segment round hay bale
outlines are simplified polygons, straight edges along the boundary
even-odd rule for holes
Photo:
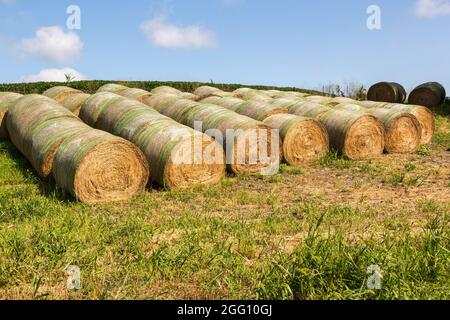
[[[89,129],[86,125],[69,111],[47,97],[36,95],[28,95],[16,101],[9,109],[6,123],[10,137],[12,142],[17,148],[29,161],[40,177],[47,178],[51,172],[54,154],[61,143],[65,139],[78,132],[82,129]]]
[[[137,101],[121,97],[113,99],[104,94],[97,94],[87,101],[83,107],[80,116],[84,121],[84,116],[89,121],[94,118],[98,118],[95,122],[96,128],[106,131],[132,142],[144,152],[150,166],[150,181],[166,188],[191,188],[196,185],[206,185],[217,184],[223,178],[225,171],[225,158],[223,148],[211,138],[199,132],[180,124]],[[97,103],[103,99],[104,103]]]
[[[367,109],[375,108],[379,108],[384,106],[385,105],[389,103],[384,102],[366,101],[356,101],[358,100],[354,101],[353,100],[352,104],[355,104]]]
[[[409,113],[392,109],[385,109],[381,108],[371,109],[366,109],[360,106],[351,104],[340,104],[333,109],[338,110],[344,110],[352,112],[364,112],[369,113],[376,117],[384,126],[385,130],[385,151],[388,153],[393,153],[404,154],[416,152],[420,146],[421,138],[421,128],[419,123],[413,115]]]
[[[342,154],[352,160],[361,160],[368,159],[379,156],[383,153],[385,145],[385,135],[384,128],[380,121],[373,116],[365,113],[331,109],[320,117],[320,121],[325,127],[329,134],[331,147]]]
[[[309,94],[293,91],[287,91],[283,92],[277,93],[271,96],[274,99],[293,99],[291,98],[298,99],[304,99],[309,96],[310,96]]]
[[[150,92],[154,95],[161,94],[168,94],[179,95],[183,93],[179,90],[169,86],[160,86],[155,88]]]
[[[424,145],[431,143],[435,132],[436,127],[435,118],[431,110],[426,107],[422,106],[415,105],[393,104],[384,104],[378,108],[390,109],[409,113],[416,117],[420,125],[421,129],[421,144]]]
[[[144,155],[136,146],[129,142],[105,132],[89,128],[64,140],[59,147],[54,157],[53,176],[59,186],[73,195],[79,201],[89,204],[127,200],[133,196],[143,192],[148,181],[149,175],[148,165]]]
[[[312,163],[324,157],[329,152],[329,136],[324,126],[319,122],[313,119],[286,114],[282,114],[272,116],[266,119],[264,123],[274,128],[279,130],[282,143],[282,156],[284,161],[290,165],[298,167]]]
[[[97,90],[98,93],[105,92],[107,92],[119,94],[124,91],[130,88],[127,87],[122,85],[111,83],[112,84],[108,84],[104,85]]]
[[[83,93],[79,90],[64,86],[57,86],[49,89],[45,91],[42,95],[55,100],[56,102],[61,103],[65,100],[65,98],[71,95],[76,94]]]
[[[440,83],[434,82],[429,82],[421,85],[414,89],[411,93],[408,98],[408,103],[413,105],[417,105],[424,106],[429,108],[433,108],[438,106],[445,102],[446,96],[446,92],[444,87]]]
[[[166,101],[176,101],[181,99],[183,98],[178,95],[170,94],[156,94],[146,99],[144,103],[152,108],[154,108],[158,105]]]
[[[254,91],[254,89],[246,88],[239,88],[235,90],[232,93],[232,95],[233,97],[242,98],[243,95],[250,92]]]
[[[227,162],[229,170],[237,174],[272,173],[278,169],[280,155],[279,154],[280,147],[278,141],[274,142],[274,135],[271,128],[263,123],[216,105],[200,103],[187,100],[181,100],[174,102],[170,102],[156,106],[155,109],[161,113],[170,117],[176,121],[193,128],[199,129],[218,140],[217,134],[223,140],[223,144],[226,151]],[[196,128],[198,123],[202,124],[202,128]]]
[[[126,98],[133,99],[137,100],[141,102],[145,102],[146,100],[152,96],[153,95],[149,92],[141,89],[134,88],[130,88],[123,91],[121,91],[119,95],[120,95]]]
[[[91,95],[83,93],[77,93],[79,94],[74,94],[69,96],[65,98],[61,105],[70,111],[75,115],[78,116],[82,105]]]
[[[416,117],[410,113],[389,109],[371,109],[370,113],[373,115],[383,123],[385,127],[386,136],[385,149],[387,153],[404,154],[413,153],[417,151],[421,143],[421,127]]]
[[[227,109],[233,110],[233,108],[234,108],[241,104],[245,102],[246,101],[238,98],[230,97],[219,98],[221,97],[210,97],[205,99],[201,100],[202,103],[208,103],[218,105]]]
[[[403,103],[406,99],[406,95],[407,97],[406,91],[403,86],[397,83],[393,82],[380,82],[369,88],[367,95],[367,99],[371,101],[383,102],[396,103]]]
[[[298,102],[288,107],[288,111],[289,113],[294,115],[313,118],[317,120],[318,119],[324,114],[332,110],[332,109],[324,105],[311,102],[303,101],[305,102]]]
[[[182,97],[182,98],[191,100],[196,101],[198,101],[200,98],[194,94],[193,93],[183,92],[178,95],[178,96]]]
[[[268,102],[272,101],[272,98],[268,95],[263,93],[263,92],[254,90],[256,91],[251,91],[239,94],[234,96],[247,101],[255,101]]]
[[[6,120],[7,112],[9,108],[9,106],[22,97],[24,97],[20,94],[19,94],[11,92],[1,92],[0,95],[0,141],[4,141],[8,140],[9,137],[8,132],[6,126]]]
[[[124,97],[122,97],[116,94],[109,92],[101,92],[96,94],[95,94],[88,98],[82,105],[79,113],[79,117],[88,125],[94,128],[97,128],[96,125],[99,118],[104,109],[109,107],[112,101],[116,101]]]
[[[298,103],[302,102],[304,101],[297,99],[283,98],[279,98],[271,101],[271,105],[275,107],[280,108],[288,109]]]
[[[214,87],[206,86],[201,86],[194,91],[194,93],[198,98],[200,100],[207,98],[212,96],[221,97],[229,96],[231,94]]]
[[[332,108],[337,105],[344,103],[347,104],[351,104],[355,103],[355,100],[350,98],[344,97],[337,97],[333,98],[328,102],[324,105],[331,107]]]
[[[303,99],[306,101],[321,104],[325,105],[331,101],[332,99],[333,98],[322,96],[308,96]]]
[[[287,109],[283,108],[279,108],[272,105],[264,101],[252,100],[254,101],[247,101],[238,105],[232,107],[226,108],[235,112],[259,121],[263,121],[269,117],[278,114],[288,114]]]

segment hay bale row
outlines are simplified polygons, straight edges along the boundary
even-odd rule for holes
[[[407,96],[406,90],[400,84],[392,82],[380,82],[369,88],[367,95],[367,99],[371,101],[383,102],[396,103],[402,103],[406,100]]]
[[[329,151],[329,140],[328,135],[324,127],[318,122],[311,118],[300,117],[288,114],[288,108],[283,103],[279,106],[261,101],[245,101],[237,98],[229,97],[223,98],[211,97],[201,101],[221,106],[238,113],[263,122],[273,128],[279,130],[282,147],[282,160],[287,163],[293,166],[301,166],[315,161],[323,157]],[[296,102],[287,99],[288,104]]]
[[[148,179],[148,166],[144,156],[140,150],[127,141],[102,131],[92,129],[69,111],[51,99],[41,95],[28,95],[19,99],[9,108],[7,120],[7,128],[13,143],[28,160],[41,178],[46,179],[52,174],[58,186],[81,201],[87,203],[93,203],[125,200],[143,191]]]
[[[224,152],[222,147],[209,137],[186,126],[180,124],[150,108],[141,102],[105,92],[95,94],[87,100],[81,109],[80,118],[89,125],[121,137],[133,143],[141,149],[147,158],[150,168],[150,182],[166,188],[179,188],[183,189],[190,188],[196,185],[209,185],[219,183],[225,174]]]
[[[369,113],[375,117],[384,125],[385,133],[385,152],[392,154],[404,154],[416,152],[420,146],[421,140],[421,128],[417,118],[410,113],[399,110],[378,108],[372,109],[366,109],[360,106],[352,104],[340,104],[333,109],[336,110],[344,110],[352,112],[365,112]]]
[[[415,105],[426,106],[424,107],[433,108],[438,106],[445,102],[446,96],[446,92],[444,87],[440,84],[436,82],[429,82],[421,85],[415,88],[411,93],[408,98],[408,103]]]
[[[22,97],[22,95],[16,93],[10,92],[1,92],[0,95],[0,141],[4,141],[8,140],[9,137],[6,125],[6,118],[9,106],[13,103],[18,99]]]
[[[159,112],[173,119],[178,122],[188,126],[202,131],[216,139],[222,140],[226,150],[227,162],[229,170],[237,174],[266,173],[272,173],[278,169],[279,159],[279,145],[278,141],[274,141],[274,136],[270,127],[259,121],[238,114],[230,110],[216,105],[197,102],[168,95],[163,96],[165,97],[154,96],[150,98],[149,105],[153,106]],[[202,128],[196,128],[201,123]]]
[[[205,133],[215,139],[222,141],[226,152],[226,157],[228,169],[237,174],[267,173],[277,170],[280,159],[278,141],[274,142],[273,139],[272,129],[263,123],[236,113],[216,105],[202,103],[184,98],[180,95],[170,93],[168,94],[155,94],[145,100],[145,104],[150,107],[181,124]],[[197,123],[201,123],[201,128],[197,128]],[[201,89],[207,91],[208,88]]]

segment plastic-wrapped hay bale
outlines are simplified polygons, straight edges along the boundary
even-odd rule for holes
[[[274,128],[279,130],[280,136],[282,143],[282,152],[283,160],[290,165],[299,167],[303,165],[312,163],[324,157],[329,150],[329,139],[328,134],[324,126],[319,122],[311,118],[307,118],[288,114],[278,114],[265,119],[264,123]]]
[[[373,116],[366,113],[332,109],[321,115],[319,121],[324,125],[328,132],[330,139],[330,144],[333,149],[352,160],[361,160],[376,157],[382,155],[385,147],[385,135],[384,128],[380,121]]]
[[[406,99],[406,95],[407,97],[406,91],[403,86],[397,83],[393,82],[380,82],[369,88],[367,95],[367,99],[371,101],[387,102],[394,103],[403,103]]]
[[[272,96],[273,99],[289,99],[294,98],[299,99],[303,99],[311,95],[308,94],[299,92],[291,91],[283,91],[285,92],[280,92],[273,95]]]
[[[15,93],[11,92],[1,92],[0,95],[0,141],[3,141],[8,140],[8,132],[6,126],[6,118],[8,109],[11,104],[15,101],[22,97],[22,95],[20,94]]]
[[[194,93],[199,99],[200,100],[213,96],[219,97],[223,97],[230,96],[231,94],[214,87],[206,86],[201,86],[194,91]]]
[[[90,128],[81,129],[79,133],[64,140],[58,148],[54,157],[53,166],[53,175],[58,186],[70,193],[80,201],[90,204],[126,200],[144,191],[148,181],[149,174],[148,165],[144,155],[136,146],[122,138],[116,137],[108,133]]]
[[[251,91],[236,95],[235,97],[237,97],[247,101],[256,101],[269,102],[272,100],[271,96],[268,95],[260,91],[254,90],[252,91]]]
[[[263,121],[269,117],[278,114],[288,114],[287,110],[284,108],[279,108],[272,105],[264,101],[247,101],[241,104],[228,108],[229,109],[240,114],[251,118],[259,121]]]
[[[415,105],[425,106],[429,108],[437,107],[445,101],[446,96],[446,92],[444,87],[440,83],[434,82],[429,82],[421,85],[414,89],[411,93],[408,98],[408,103]]]
[[[56,149],[63,140],[73,134],[79,131],[79,127],[84,125],[77,117],[54,101],[46,97],[38,95],[28,95],[16,101],[9,109],[7,120],[7,127],[10,134],[11,141],[17,148],[30,162],[40,177],[47,178],[51,172],[53,157]]]
[[[79,93],[68,96],[61,103],[61,105],[70,111],[75,115],[78,116],[82,105],[91,95],[83,93]]]
[[[358,105],[367,109],[375,108],[379,108],[384,106],[385,105],[389,103],[384,102],[366,101],[353,101],[352,104],[354,104]]]
[[[155,108],[155,107],[163,102],[170,101],[177,101],[184,98],[180,96],[172,94],[156,94],[146,99],[145,103],[146,105],[152,107],[150,108]]]
[[[322,115],[332,110],[332,109],[324,105],[311,102],[303,101],[305,102],[298,102],[288,107],[288,113],[296,115],[306,117],[310,117],[315,119],[319,119]]]
[[[153,95],[160,94],[170,94],[179,95],[183,93],[179,90],[169,86],[160,86],[151,90],[151,92]]]
[[[104,85],[97,90],[97,92],[107,92],[119,94],[128,89],[130,89],[127,87],[122,85],[111,83],[112,84],[108,84]]]
[[[325,105],[331,107],[331,108],[337,105],[344,103],[348,104],[352,104],[356,101],[355,100],[350,98],[344,97],[336,97],[334,98],[333,98],[329,101],[325,103]]]
[[[344,110],[354,112],[367,112],[374,116],[384,125],[385,131],[385,149],[387,153],[397,153],[399,154],[412,153],[417,151],[420,145],[421,137],[421,130],[420,125],[416,118],[411,114],[406,112],[389,109],[365,109],[357,105],[349,104],[340,104],[333,109],[338,110]]]
[[[332,98],[323,96],[310,96],[303,98],[307,101],[312,102],[320,104],[324,104],[324,105],[328,103],[332,100]]]
[[[83,93],[79,90],[64,86],[57,86],[49,89],[44,92],[43,95],[49,98],[53,99],[57,102],[60,103],[66,99],[69,95]]]
[[[213,96],[208,98],[201,100],[202,103],[206,103],[215,104],[228,109],[232,109],[241,104],[245,102],[246,101],[238,98],[230,97],[225,97],[221,98],[216,96]]]
[[[219,183],[225,172],[225,157],[222,147],[211,138],[199,132],[180,124],[137,101],[117,96],[113,100],[110,94],[101,93],[93,96],[82,106],[80,117],[88,123],[94,123],[96,128],[106,131],[124,138],[138,146],[144,153],[150,165],[150,175],[151,181],[167,188],[190,188],[198,184],[209,185]]]
[[[141,102],[145,102],[148,98],[152,96],[153,95],[149,92],[141,89],[135,88],[130,88],[120,92],[120,95],[127,98],[137,100]]]
[[[415,105],[393,104],[385,104],[387,103],[377,106],[379,108],[390,109],[409,113],[416,117],[419,122],[421,129],[421,144],[427,144],[431,143],[434,135],[436,126],[435,122],[435,118],[432,111],[426,107]]]
[[[156,106],[155,109],[163,114],[168,116],[176,121],[196,129],[197,125],[201,123],[201,130],[207,134],[217,139],[219,134],[223,140],[226,151],[227,161],[230,170],[236,174],[249,173],[272,173],[278,169],[279,159],[279,141],[275,141],[278,137],[274,135],[271,128],[263,123],[216,105],[200,103],[183,99],[176,101],[167,101]]]

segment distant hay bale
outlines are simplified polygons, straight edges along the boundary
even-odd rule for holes
[[[414,89],[411,93],[408,98],[408,103],[413,105],[417,105],[424,106],[429,108],[433,108],[438,106],[445,102],[446,96],[446,92],[444,87],[440,83],[434,82],[429,82],[421,85]]]
[[[360,106],[351,104],[340,104],[333,109],[338,110],[344,110],[352,112],[367,112],[374,116],[384,125],[385,131],[385,149],[387,153],[404,154],[413,153],[417,151],[420,145],[421,139],[421,128],[417,119],[411,114],[407,112],[390,109],[379,108],[371,109],[366,109]]]
[[[200,98],[199,97],[192,93],[187,92],[183,92],[178,95],[178,96],[182,97],[182,98],[191,100],[196,101],[198,101]]]
[[[254,101],[247,101],[238,105],[232,107],[226,108],[235,112],[259,121],[263,121],[269,117],[278,114],[288,114],[287,110],[284,108],[279,108],[272,105],[264,101],[252,100]]]
[[[177,101],[184,98],[180,96],[172,94],[156,94],[146,99],[145,104],[152,108],[154,108],[163,102],[170,101]]]
[[[308,94],[294,91],[281,91],[283,92],[276,93],[272,95],[272,98],[275,99],[289,99],[293,98],[298,99],[303,99],[311,95]]]
[[[354,104],[358,105],[367,109],[375,108],[379,108],[384,106],[385,105],[389,103],[384,102],[366,101],[356,101],[358,100],[352,102],[352,104]]]
[[[142,152],[131,143],[121,138],[116,137],[108,133],[90,128],[86,126],[86,129],[81,129],[79,133],[66,138],[58,148],[54,157],[53,168],[53,175],[58,186],[70,193],[80,201],[89,204],[127,200],[133,196],[142,193],[145,189],[149,176],[148,164]]]
[[[371,101],[381,102],[398,103],[403,103],[406,99],[407,95],[404,87],[397,83],[393,82],[379,82],[369,88],[367,95],[367,99]]]
[[[329,150],[329,136],[324,126],[319,122],[313,119],[286,114],[274,115],[265,119],[264,123],[272,127],[279,130],[282,143],[282,157],[285,162],[292,166],[300,167],[314,162],[324,157]]]
[[[409,113],[416,117],[420,125],[421,129],[421,144],[425,145],[431,143],[436,129],[435,118],[431,110],[426,107],[417,105],[393,104],[384,104],[378,107],[379,108],[390,109]]]
[[[99,129],[104,130],[118,136],[122,137],[138,146],[144,152],[150,167],[150,176],[151,182],[167,188],[191,188],[196,185],[209,185],[219,183],[225,172],[224,152],[221,146],[209,137],[188,127],[180,124],[137,101],[106,93],[99,93],[91,97],[83,106],[80,113],[80,118]]]
[[[383,126],[380,121],[373,116],[366,113],[332,109],[320,116],[320,121],[325,127],[329,134],[331,147],[338,152],[352,160],[361,160],[373,158],[382,155],[385,145],[385,134]]]
[[[216,105],[200,103],[184,99],[176,101],[165,101],[154,108],[161,113],[170,117],[176,121],[190,127],[195,128],[197,123],[201,123],[203,132],[207,134],[221,134],[226,152],[228,168],[234,173],[239,174],[265,173],[274,171],[278,168],[279,160],[279,145],[274,146],[272,129],[263,123]],[[231,129],[233,134],[229,135]]]
[[[327,105],[325,104],[329,103],[332,99],[333,98],[323,96],[308,96],[304,98],[305,101],[321,104]]]
[[[70,111],[75,115],[78,116],[82,105],[91,95],[83,93],[79,93],[68,96],[61,103],[61,105]]]
[[[141,102],[145,102],[146,100],[152,96],[153,95],[149,92],[142,89],[134,88],[129,88],[120,92],[120,95],[126,98],[133,99],[137,100]]]
[[[127,87],[122,85],[111,83],[112,84],[108,84],[104,85],[97,90],[97,92],[107,92],[119,94],[128,89],[130,89]]]
[[[194,93],[198,98],[200,100],[213,96],[220,97],[224,97],[229,96],[232,94],[227,92],[226,92],[215,87],[207,86],[201,86],[194,91]]]
[[[69,87],[61,86],[57,86],[49,89],[45,91],[42,95],[55,100],[56,102],[60,103],[66,99],[70,95],[82,93],[80,90],[74,89]]]
[[[324,104],[327,106],[331,107],[331,108],[335,106],[343,103],[350,104],[354,103],[355,101],[355,100],[350,98],[344,97],[337,97],[333,98]]]
[[[243,95],[248,93],[254,91],[254,89],[248,88],[238,88],[232,92],[232,95],[233,97],[242,98]]]
[[[245,92],[243,93],[235,94],[235,97],[248,101],[255,101],[270,102],[272,99],[272,97],[266,94],[261,91],[254,90],[252,91]]]
[[[207,98],[200,101],[200,102],[205,103],[214,104],[218,105],[227,109],[232,109],[245,102],[246,101],[238,98],[230,97],[225,97],[221,98],[216,96],[212,96]]]
[[[179,95],[183,93],[179,90],[169,86],[160,86],[158,87],[157,87],[152,90],[151,89],[151,94],[155,95],[160,94],[170,94]]]
[[[332,110],[332,109],[324,105],[316,103],[305,101],[303,102],[298,102],[288,107],[288,112],[291,114],[300,116],[313,118],[317,120],[324,114]]]
[[[0,92],[0,141],[4,141],[8,140],[9,137],[6,125],[6,118],[9,106],[17,100],[24,96],[20,95],[22,94],[19,94],[11,92]]]

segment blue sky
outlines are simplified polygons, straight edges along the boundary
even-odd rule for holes
[[[321,0],[310,1],[294,0],[131,0],[127,1],[85,0],[0,0],[0,83],[52,79],[69,70],[79,78],[117,80],[209,81],[229,83],[260,84],[319,88],[324,84],[356,82],[368,85],[381,80],[399,81],[408,89],[427,81],[439,81],[450,89],[450,42],[447,35],[450,30],[450,0],[349,0],[343,1]],[[66,12],[68,5],[77,5],[81,10],[81,30],[67,30],[66,21],[69,16]],[[381,11],[381,30],[368,30],[366,22],[369,16],[366,11],[370,5],[377,5]]]

